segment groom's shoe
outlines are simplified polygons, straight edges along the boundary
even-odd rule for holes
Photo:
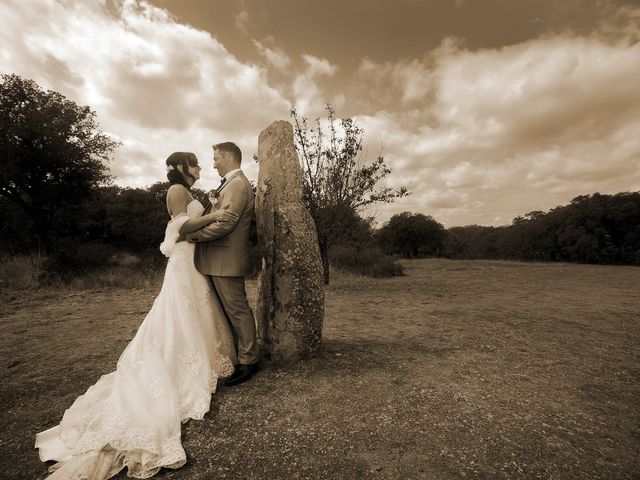
[[[253,364],[238,364],[233,374],[226,380],[225,385],[228,386],[234,386],[243,383],[251,378],[254,374],[258,372],[259,368],[258,362]]]

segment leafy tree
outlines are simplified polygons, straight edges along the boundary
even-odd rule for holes
[[[56,234],[63,235],[73,227],[68,223],[74,216],[74,207],[95,188],[110,181],[107,163],[117,143],[99,130],[96,115],[88,106],[80,106],[56,92],[42,90],[34,81],[22,78],[14,74],[3,74],[0,86],[0,155],[2,162],[0,173],[0,196],[19,207],[32,226],[32,233],[46,249],[52,247]]]
[[[414,258],[422,256],[435,256],[443,254],[444,241],[446,234],[445,227],[431,217],[418,213],[405,212],[395,215],[378,231],[377,236],[378,242],[385,251],[402,255],[406,258]]]
[[[335,117],[335,112],[331,105],[327,105],[327,128],[317,118],[314,126],[309,126],[307,119],[298,115],[296,109],[292,106],[290,111],[294,124],[295,145],[300,158],[303,174],[305,202],[315,222],[323,265],[325,285],[329,283],[329,248],[353,225],[354,215],[367,206],[378,202],[387,203],[410,194],[405,188],[395,189],[388,187],[378,187],[380,182],[391,173],[381,154],[372,162],[368,163],[362,154],[364,130],[356,125],[352,118],[343,118],[338,121]]]

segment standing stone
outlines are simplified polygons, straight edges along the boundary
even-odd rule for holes
[[[257,314],[258,334],[262,344],[262,353],[277,363],[285,363],[309,356],[320,348],[324,306],[323,273],[314,221],[303,203],[303,185],[302,172],[294,145],[292,124],[285,121],[275,121],[259,135],[259,171],[256,202],[256,215],[258,239],[263,259],[262,271],[259,277]]]

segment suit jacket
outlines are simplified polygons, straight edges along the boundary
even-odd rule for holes
[[[238,220],[234,222],[215,222],[197,231],[187,235],[188,240],[196,243],[194,261],[197,270],[201,273],[207,275],[229,277],[245,276],[249,270],[249,236],[251,221],[254,214],[254,195],[250,183],[241,170],[228,178],[219,191],[218,202],[213,208],[217,210],[225,208],[239,216]],[[211,204],[204,213],[211,211]]]

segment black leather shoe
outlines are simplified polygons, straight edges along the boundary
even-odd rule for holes
[[[259,368],[258,362],[253,364],[237,364],[234,373],[226,380],[225,385],[228,386],[234,386],[243,383],[251,378],[254,374],[258,372]]]

